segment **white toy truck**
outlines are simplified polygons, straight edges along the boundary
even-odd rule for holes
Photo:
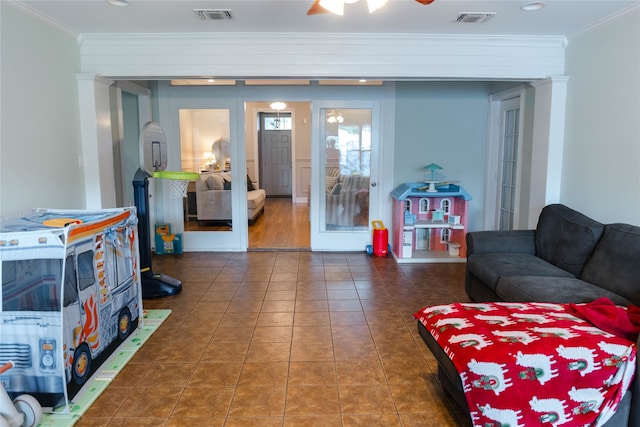
[[[28,216],[0,222],[0,275],[2,286],[0,290],[0,365],[13,361],[14,367],[0,375],[0,380],[10,397],[27,393],[35,397],[46,410],[66,406],[68,412],[69,400],[91,376],[95,369],[135,328],[142,313],[142,302],[137,234],[137,219],[134,207],[94,211],[35,210]]]

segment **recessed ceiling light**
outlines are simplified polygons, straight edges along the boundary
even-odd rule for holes
[[[539,2],[535,2],[531,3],[528,3],[521,6],[521,9],[525,11],[532,11],[539,10],[545,7],[545,3]]]
[[[110,4],[116,6],[129,6],[130,4],[130,0],[105,0]]]

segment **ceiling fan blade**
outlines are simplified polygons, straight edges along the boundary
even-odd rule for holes
[[[415,0],[418,2],[422,4],[423,5],[428,5],[434,2],[436,0]]]
[[[324,13],[325,13],[329,12],[319,4],[321,0],[315,0],[314,2],[306,14],[308,15],[312,15]]]

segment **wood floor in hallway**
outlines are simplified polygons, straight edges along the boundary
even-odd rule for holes
[[[266,250],[271,249],[276,250],[290,249],[305,250],[310,248],[310,232],[309,209],[306,203],[292,203],[291,198],[267,198],[265,204],[265,211],[249,228],[249,250]]]
[[[310,250],[310,233],[309,208],[306,203],[293,203],[291,198],[266,198],[264,213],[257,218],[248,230],[248,243],[249,250],[296,250],[301,251]],[[185,231],[229,231],[231,226],[223,224],[209,224],[195,220],[185,222]]]

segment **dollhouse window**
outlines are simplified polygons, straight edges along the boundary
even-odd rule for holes
[[[421,198],[420,201],[419,212],[421,213],[425,213],[429,212],[430,203],[428,198]]]
[[[450,231],[448,228],[445,228],[441,229],[441,243],[445,243],[449,242],[450,235]]]
[[[412,201],[408,199],[405,202],[405,212],[407,212],[411,213],[412,209]]]
[[[441,209],[444,213],[445,214],[450,214],[450,207],[451,203],[450,200],[446,198],[441,200],[440,205]]]

